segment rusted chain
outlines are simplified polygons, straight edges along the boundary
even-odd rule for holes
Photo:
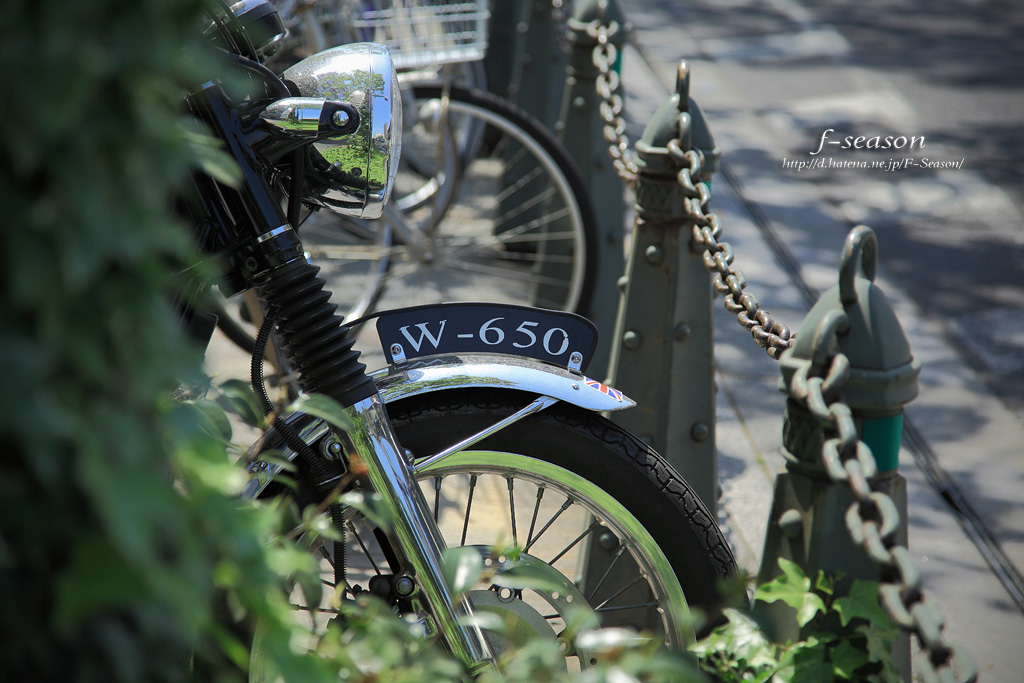
[[[598,3],[598,17],[587,25],[586,33],[597,42],[592,52],[593,65],[598,72],[595,81],[596,91],[601,100],[598,107],[603,124],[603,136],[609,147],[609,154],[618,175],[628,186],[634,186],[638,173],[638,167],[632,153],[632,149],[626,134],[626,123],[622,115],[624,105],[620,90],[621,83],[619,75],[614,69],[618,56],[618,50],[611,39],[623,29],[616,21],[606,21],[604,3]]]
[[[747,282],[742,272],[732,266],[734,255],[730,244],[721,240],[721,227],[717,215],[709,211],[710,191],[707,184],[702,181],[704,157],[700,150],[684,150],[679,139],[669,141],[667,146],[671,156],[679,168],[677,178],[685,196],[684,209],[688,220],[693,224],[692,235],[694,244],[703,251],[704,266],[715,275],[714,287],[724,298],[725,309],[736,315],[739,323],[752,334],[754,341],[774,359],[778,359],[782,352],[792,345],[792,336],[788,327],[775,321],[769,313],[761,308],[758,299],[746,290]]]
[[[849,485],[855,499],[846,512],[845,519],[850,538],[868,554],[882,569],[879,592],[880,603],[895,624],[916,636],[921,646],[921,654],[915,663],[915,672],[925,681],[959,681],[969,683],[977,680],[977,672],[972,661],[959,647],[946,641],[942,633],[944,620],[921,588],[921,578],[908,549],[897,540],[900,519],[898,507],[886,493],[872,490],[870,481],[878,472],[870,447],[859,439],[851,410],[842,400],[841,392],[849,376],[850,363],[845,355],[838,353],[829,356],[828,350],[849,325],[846,313],[834,311],[823,319],[815,333],[811,362],[799,369],[793,376],[787,389],[789,396],[809,411],[823,428],[825,435],[819,463],[833,483]]]
[[[687,219],[692,223],[693,241],[703,252],[705,267],[715,275],[714,286],[723,295],[726,310],[736,315],[739,323],[752,334],[753,340],[775,360],[792,344],[792,335],[787,327],[775,321],[767,311],[761,309],[757,297],[745,291],[747,282],[741,271],[731,267],[734,258],[731,245],[720,240],[721,229],[716,215],[708,211],[710,192],[706,183],[700,182],[704,158],[700,150],[683,150],[679,139],[668,143],[669,152],[679,167],[677,178],[686,198],[684,205]],[[617,22],[605,20],[604,5],[599,3],[597,18],[587,25],[587,34],[597,42],[593,50],[593,61],[597,74],[595,85],[600,101],[599,110],[604,125],[603,134],[618,175],[628,187],[635,187],[639,172],[632,148],[626,135],[619,75],[613,70],[619,52],[610,39],[623,29]]]

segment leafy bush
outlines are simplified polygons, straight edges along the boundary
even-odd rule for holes
[[[172,391],[181,382],[200,384],[201,351],[186,340],[171,305],[185,267],[202,268],[192,251],[190,234],[169,209],[190,168],[206,155],[189,143],[180,113],[184,91],[218,71],[197,45],[204,0],[158,0],[73,2],[10,0],[0,8],[0,48],[5,70],[0,136],[0,204],[6,213],[0,239],[0,374],[5,380],[0,421],[4,471],[0,481],[0,594],[5,616],[0,632],[0,680],[165,681],[185,679],[193,656],[213,680],[237,673],[247,654],[227,625],[259,616],[287,618],[283,599],[272,599],[282,571],[308,564],[310,558],[267,543],[277,522],[270,511],[240,508],[231,497],[242,475],[226,458],[223,445],[202,430],[198,414],[173,402]]]
[[[879,602],[877,582],[854,580],[847,595],[836,595],[836,580],[820,573],[814,585],[796,563],[780,558],[781,576],[757,588],[755,598],[764,603],[783,602],[793,609],[797,623],[812,634],[799,642],[775,643],[752,615],[733,609],[725,610],[728,622],[693,647],[692,651],[700,657],[702,666],[724,683],[773,680],[779,683],[828,683],[832,681],[847,680],[898,683],[901,677],[892,660],[892,646],[898,632]]]

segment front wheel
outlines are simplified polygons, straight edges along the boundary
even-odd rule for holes
[[[714,519],[692,490],[658,455],[634,437],[598,415],[567,404],[559,404],[512,425],[418,473],[421,485],[448,546],[471,546],[480,552],[487,566],[529,564],[531,573],[553,577],[542,589],[514,591],[492,587],[469,594],[478,611],[494,612],[516,627],[493,643],[500,650],[534,637],[565,639],[568,618],[574,606],[587,605],[604,625],[629,626],[655,635],[676,649],[692,638],[693,621],[686,618],[690,608],[713,612],[719,605],[718,582],[736,572],[735,558]],[[408,398],[387,406],[400,442],[421,459],[485,429],[522,408],[530,399],[518,393],[489,390],[455,390]],[[581,668],[589,667],[589,654],[564,639],[561,648]],[[493,547],[515,547],[522,553],[517,561],[494,555]]]

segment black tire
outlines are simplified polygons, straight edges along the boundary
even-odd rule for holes
[[[736,565],[733,553],[710,512],[677,473],[656,453],[633,436],[597,414],[561,402],[492,435],[471,448],[485,459],[489,453],[514,453],[570,471],[611,495],[647,530],[668,561],[681,588],[688,608],[697,607],[713,619],[720,607],[720,582],[736,573]],[[387,405],[400,442],[417,457],[426,457],[482,430],[525,406],[530,398],[516,392],[480,389],[443,391],[409,398]],[[430,482],[423,488],[430,501]],[[648,628],[650,623],[628,624]],[[682,634],[683,641],[693,634]],[[669,620],[681,615],[669,615]]]

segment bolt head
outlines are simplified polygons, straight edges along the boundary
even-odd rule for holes
[[[691,429],[691,436],[693,440],[699,443],[708,439],[710,435],[710,429],[706,423],[702,422],[696,422]]]
[[[661,264],[664,260],[664,251],[661,246],[652,244],[647,247],[645,251],[645,256],[649,263],[656,265]]]
[[[409,576],[398,576],[394,582],[394,592],[401,597],[407,597],[413,594],[416,588],[415,583]]]
[[[630,330],[625,332],[623,336],[623,345],[630,350],[635,350],[641,346],[642,338],[638,332]]]
[[[614,550],[619,544],[619,539],[610,531],[604,530],[598,537],[598,545],[605,550]]]

